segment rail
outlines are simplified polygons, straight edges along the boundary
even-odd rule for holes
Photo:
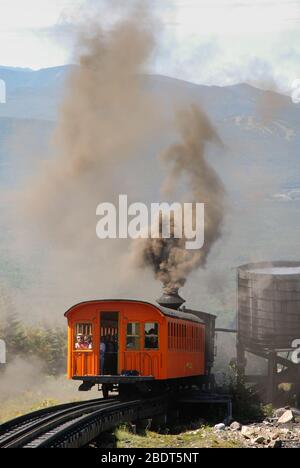
[[[154,417],[166,411],[167,401],[165,397],[157,397],[159,398],[139,399],[123,401],[117,398],[99,399],[81,402],[64,404],[41,410],[19,417],[0,426],[0,448],[78,448],[83,447],[98,437],[101,433],[112,429],[121,423]]]

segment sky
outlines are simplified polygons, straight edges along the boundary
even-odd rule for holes
[[[249,82],[253,84],[273,83],[283,90],[288,90],[293,81],[300,78],[300,0],[148,0],[151,6],[160,20],[162,26],[161,39],[156,59],[150,66],[150,71],[199,83],[225,85],[241,82]],[[107,4],[114,5],[117,1],[120,5],[134,0],[0,0],[0,65],[23,67],[37,69],[71,63],[72,57],[73,25],[97,8],[102,21],[109,23],[113,15],[113,10],[107,8]]]

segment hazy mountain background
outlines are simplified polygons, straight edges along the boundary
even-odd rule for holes
[[[245,262],[259,260],[300,259],[300,218],[299,214],[300,192],[300,160],[299,156],[300,128],[300,105],[293,104],[289,97],[257,89],[245,84],[226,87],[202,86],[162,76],[142,76],[142,84],[164,101],[172,114],[175,102],[179,108],[181,103],[192,102],[197,103],[206,110],[222,137],[224,147],[217,152],[207,155],[224,181],[228,194],[226,223],[223,237],[211,253],[207,270],[192,273],[183,293],[191,306],[201,308],[220,315],[224,323],[233,323],[235,314],[235,267]],[[6,190],[18,185],[30,170],[26,157],[48,157],[52,133],[58,114],[59,105],[70,66],[35,71],[0,67],[0,79],[5,80],[7,89],[7,104],[0,104],[0,215],[2,221],[0,227],[0,285],[25,292],[28,285],[36,284],[36,298],[30,297],[28,302],[38,300],[42,303],[51,299],[39,284],[39,276],[43,266],[36,257],[29,266],[10,247],[9,239],[14,235],[6,219]],[[158,169],[157,152],[172,140],[175,135],[162,133],[161,139],[155,142],[135,164],[135,176],[136,192],[144,194],[144,201],[158,201],[161,175]],[[67,297],[64,302],[66,306],[71,305],[73,298]],[[143,297],[143,291],[137,291],[137,297]],[[102,297],[100,283],[98,297]]]

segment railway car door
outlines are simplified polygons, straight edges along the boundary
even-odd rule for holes
[[[100,375],[118,375],[118,360],[119,338],[119,312],[100,312]]]

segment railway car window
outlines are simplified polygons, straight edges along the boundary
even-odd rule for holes
[[[189,350],[190,342],[190,326],[188,325],[186,325],[186,351],[189,352],[190,348]]]
[[[186,336],[187,328],[185,324],[183,326],[183,347],[186,352],[187,350],[187,345]]]
[[[168,332],[169,342],[168,346],[169,350],[171,350],[173,346],[172,345],[172,322],[169,322],[168,327]]]
[[[84,350],[92,349],[93,347],[92,332],[92,324],[90,323],[77,323],[75,326],[75,342],[74,346],[76,350]]]
[[[172,321],[171,326],[171,349],[174,350],[175,344],[174,346],[175,337],[174,339],[175,334],[174,329],[174,324]]]
[[[140,323],[134,322],[127,324],[126,348],[128,350],[139,350],[140,348]]]
[[[179,347],[181,351],[183,347],[183,325],[181,324],[179,324]]]
[[[183,349],[184,346],[182,345],[184,344],[183,337],[183,326],[181,323],[180,328],[180,347],[182,351]]]
[[[158,323],[145,323],[145,329],[144,344],[144,348],[147,349],[158,349]]]
[[[169,325],[169,338],[170,342],[169,347],[170,350],[174,350],[175,346],[175,324],[172,322],[170,322]]]
[[[198,351],[202,351],[202,334],[200,329],[198,329]]]

